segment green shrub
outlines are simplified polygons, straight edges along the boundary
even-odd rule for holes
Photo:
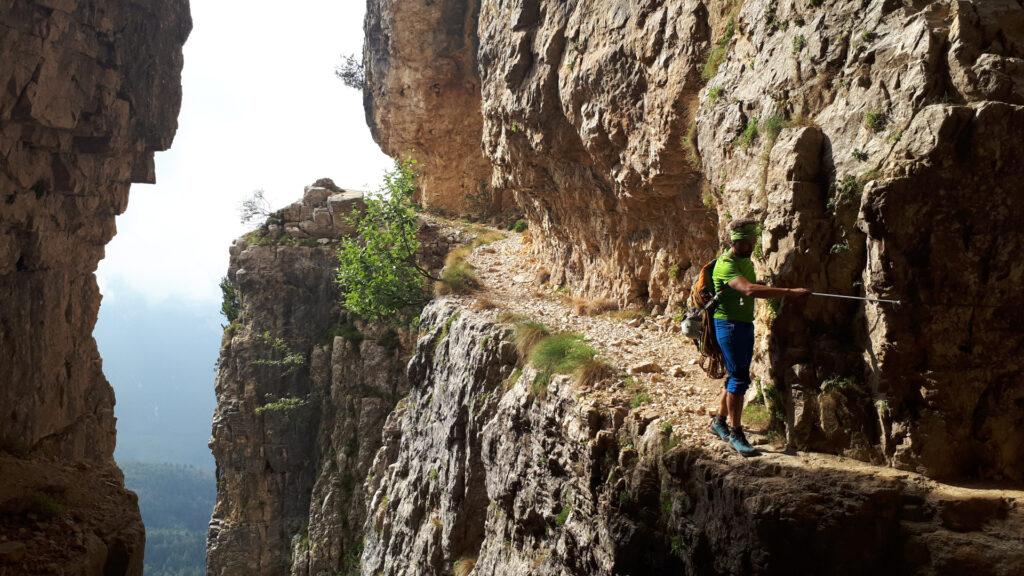
[[[868,153],[858,148],[853,151],[852,154],[853,158],[857,160],[862,162],[868,160],[869,156]]]
[[[266,412],[288,411],[299,407],[305,404],[305,400],[297,397],[288,396],[262,405],[255,409],[255,414],[262,414]]]
[[[341,239],[337,254],[338,262],[337,283],[341,291],[343,307],[368,320],[381,320],[419,307],[426,301],[425,280],[430,275],[415,262],[420,245],[418,237],[419,220],[412,203],[417,177],[413,161],[396,161],[394,169],[386,174],[380,196],[365,198],[365,212],[353,214],[350,219],[358,234]]]
[[[831,188],[831,195],[827,206],[830,211],[834,212],[841,208],[846,206],[859,199],[863,191],[864,185],[858,178],[849,175],[832,183]]]
[[[528,224],[526,220],[519,219],[512,225],[511,229],[516,232],[519,233],[525,232],[528,228]]]
[[[708,101],[712,103],[716,102],[722,97],[724,93],[724,88],[717,86],[708,89],[707,94]]]
[[[273,337],[269,331],[265,331],[258,336],[259,340],[270,347],[273,355],[277,358],[261,358],[254,361],[254,365],[285,367],[285,374],[289,374],[305,363],[305,356],[292,350],[283,339]]]
[[[884,130],[888,122],[887,115],[881,111],[867,111],[864,116],[864,125],[873,132],[878,133]]]
[[[793,53],[797,54],[803,50],[806,46],[807,42],[806,38],[802,35],[797,35],[793,40]]]
[[[222,279],[219,285],[222,292],[222,299],[221,314],[231,323],[235,322],[238,317],[240,309],[240,303],[237,289],[226,275]]]

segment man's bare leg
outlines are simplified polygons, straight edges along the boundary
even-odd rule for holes
[[[723,386],[720,398],[720,405],[719,410],[717,414],[718,419],[724,421],[728,418],[729,414],[730,414],[727,399],[728,393],[725,387]]]
[[[726,393],[730,423],[733,428],[741,428],[742,424],[742,413],[744,405],[744,396],[741,394]]]

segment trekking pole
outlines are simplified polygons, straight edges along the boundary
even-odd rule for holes
[[[855,300],[877,303],[893,304],[898,306],[902,304],[900,300],[876,299],[872,298],[849,296],[845,295],[822,293],[812,292],[811,295],[816,296],[833,298]]]

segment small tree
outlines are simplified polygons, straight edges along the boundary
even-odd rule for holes
[[[427,279],[437,280],[417,264],[416,258],[420,245],[417,235],[419,224],[413,202],[416,175],[413,161],[396,161],[394,169],[386,174],[379,196],[367,198],[365,212],[350,217],[357,234],[341,240],[337,253],[338,261],[337,282],[343,294],[343,307],[368,320],[380,320],[422,305],[426,299],[425,283]]]
[[[355,55],[342,55],[342,62],[335,68],[335,74],[346,86],[362,91],[365,85],[365,72],[363,64],[361,60],[357,60]]]
[[[224,276],[219,284],[222,291],[222,303],[221,312],[230,323],[236,321],[238,317],[240,308],[240,304],[237,289],[227,276]]]
[[[271,208],[269,203],[265,198],[265,193],[263,189],[256,189],[250,197],[242,201],[240,208],[241,224],[247,224],[258,219],[265,219],[271,215]]]

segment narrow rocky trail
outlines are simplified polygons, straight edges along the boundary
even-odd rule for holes
[[[772,442],[757,425],[748,424],[748,436],[763,455],[753,460],[745,460],[708,431],[709,414],[716,409],[721,382],[708,377],[697,364],[699,354],[691,342],[675,330],[671,316],[639,316],[625,319],[609,313],[588,315],[578,313],[567,295],[539,280],[540,264],[531,256],[522,234],[507,233],[504,239],[477,247],[467,258],[483,287],[471,296],[452,296],[471,306],[476,302],[493,304],[493,308],[480,312],[498,317],[505,311],[542,322],[555,331],[579,333],[599,351],[599,357],[623,373],[614,383],[579,389],[580,404],[629,405],[643,417],[671,422],[674,436],[684,445],[703,448],[737,465],[747,462],[769,462],[795,468],[851,472],[868,477],[906,482],[953,500],[1004,498],[1024,508],[1024,491],[978,486],[945,484],[915,473],[875,465],[836,455],[805,452],[786,453],[782,442]],[[635,402],[640,393],[650,397],[641,403]]]

